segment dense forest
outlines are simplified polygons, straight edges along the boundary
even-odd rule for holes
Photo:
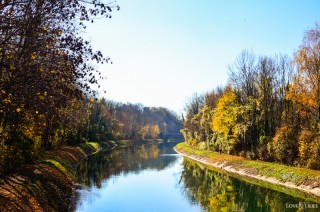
[[[84,115],[88,115],[89,122],[85,120],[81,121],[84,127],[88,127],[88,131],[79,129],[80,131],[74,133],[73,138],[80,133],[88,132],[88,137],[84,133],[82,137],[91,141],[119,140],[120,139],[152,139],[161,138],[167,134],[180,133],[182,126],[182,122],[174,112],[162,107],[145,107],[140,104],[134,104],[128,103],[126,104],[109,101],[102,99],[97,102],[88,105],[88,110],[83,111]]]
[[[228,85],[216,89],[203,95],[194,95],[186,105],[186,115],[182,132],[188,144],[201,149],[207,149],[228,154],[238,155],[248,158],[276,162],[315,169],[320,169],[320,29],[317,24],[305,33],[302,44],[294,54],[292,59],[284,55],[277,55],[273,57],[256,55],[252,52],[243,50],[233,63],[229,67],[229,76]]]
[[[102,3],[97,0],[92,1],[72,0],[52,0],[48,1],[31,0],[11,1],[0,1],[0,131],[0,174],[1,174],[38,157],[41,152],[52,149],[68,144],[76,144],[88,141],[105,141],[109,139],[136,139],[157,138],[166,133],[179,132],[182,124],[174,113],[164,108],[148,108],[141,105],[115,103],[104,99],[96,100],[97,92],[93,87],[100,87],[98,81],[104,78],[102,73],[98,71],[97,65],[103,63],[111,63],[110,58],[104,57],[100,51],[95,51],[87,40],[83,38],[87,23],[93,23],[96,18],[111,18],[111,13],[115,10],[119,10],[119,6],[113,1]]]

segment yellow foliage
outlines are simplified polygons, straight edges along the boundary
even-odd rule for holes
[[[305,129],[303,129],[299,137],[299,154],[301,162],[303,162],[305,163],[310,156],[310,152],[312,148],[312,142],[314,138],[314,135],[312,131]]]
[[[236,96],[230,87],[228,87],[225,93],[219,100],[216,108],[214,111],[212,123],[212,130],[218,132],[223,133],[225,137],[226,136],[230,134],[234,134],[234,128],[236,124],[237,110],[238,105],[236,101]]]
[[[10,104],[11,102],[11,100],[9,99],[5,99],[2,101],[6,104]]]
[[[12,59],[14,57],[14,53],[10,53],[5,56],[9,59]]]
[[[10,70],[13,71],[16,69],[13,65],[10,65]]]
[[[298,75],[294,76],[292,85],[290,85],[290,90],[287,95],[287,99],[291,100],[297,104],[299,112],[312,111],[318,119],[320,118],[318,112],[320,105],[320,69],[319,71],[320,63],[320,29],[318,24],[313,29],[309,30],[305,35],[303,44],[299,49],[294,56],[294,63],[298,69]]]
[[[152,132],[153,130],[151,137],[153,138],[157,138],[160,133],[160,129],[158,125],[154,125],[153,128]]]
[[[35,54],[34,52],[31,56],[31,59],[34,60],[37,58],[36,52]]]
[[[142,136],[143,139],[153,138],[152,139],[158,138],[158,137],[160,133],[160,129],[158,125],[147,125],[149,124],[146,125],[141,128],[141,132],[140,132]]]

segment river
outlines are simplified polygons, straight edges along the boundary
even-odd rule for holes
[[[306,208],[310,211],[319,211],[320,204],[315,202],[311,199],[304,199],[293,196],[267,188],[248,183],[223,173],[208,168],[183,157],[175,153],[173,149],[175,143],[163,143],[161,144],[154,144],[142,145],[118,149],[99,153],[92,156],[80,163],[77,170],[78,176],[78,184],[74,206],[74,210],[80,212],[86,211],[91,212],[109,211],[112,212],[141,212],[146,211],[165,212],[220,211],[297,211],[298,209]]]

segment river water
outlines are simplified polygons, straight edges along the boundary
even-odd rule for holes
[[[74,204],[75,211],[98,212],[102,211],[117,212],[163,212],[222,211],[296,211],[303,209],[307,211],[320,211],[320,203],[316,200],[307,196],[307,199],[296,197],[264,187],[254,185],[209,168],[185,158],[175,153],[173,149],[175,143],[163,143],[136,146],[108,151],[93,155],[79,164],[77,171],[79,185],[77,191],[77,197]]]

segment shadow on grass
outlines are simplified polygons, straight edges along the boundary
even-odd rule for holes
[[[61,148],[63,149],[46,152],[43,160],[31,165],[26,165],[20,168],[13,173],[5,177],[0,179],[0,211],[67,211],[70,204],[73,189],[74,173],[74,169],[77,163],[88,154],[96,151],[92,148],[68,147]]]

